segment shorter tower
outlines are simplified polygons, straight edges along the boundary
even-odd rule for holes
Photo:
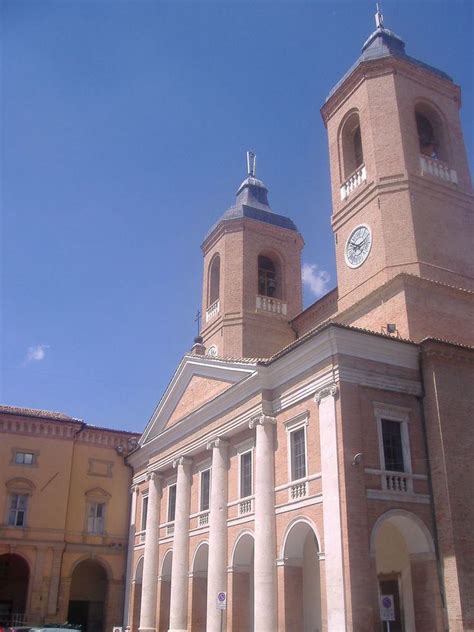
[[[268,191],[264,183],[255,177],[255,155],[248,151],[248,175],[238,189],[235,205],[229,208],[207,234],[202,245],[204,264],[202,306],[203,322],[201,335],[208,354],[229,357],[268,357],[296,338],[289,322],[302,308],[301,260],[300,255],[304,242],[294,223],[287,217],[273,213],[268,202]]]

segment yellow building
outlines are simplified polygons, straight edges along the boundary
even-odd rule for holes
[[[3,513],[0,529],[0,625],[25,623],[32,624],[73,622],[82,624],[85,632],[99,632],[121,624],[126,570],[129,500],[131,471],[123,458],[135,447],[138,434],[91,426],[78,419],[59,413],[4,406],[0,406],[0,506]]]

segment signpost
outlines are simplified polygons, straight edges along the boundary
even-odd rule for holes
[[[221,611],[221,632],[222,632],[223,628],[223,614],[227,607],[227,593],[223,591],[219,591],[217,594],[217,601],[216,605],[217,609]]]
[[[380,600],[380,616],[382,621],[387,623],[387,632],[390,632],[390,622],[396,620],[395,615],[395,608],[394,599],[393,595],[381,595]]]

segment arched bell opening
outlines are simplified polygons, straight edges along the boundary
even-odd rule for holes
[[[421,154],[435,160],[441,160],[448,163],[448,156],[446,140],[443,122],[441,117],[435,108],[426,103],[422,102],[415,105],[415,117],[418,140],[419,150]]]
[[[208,560],[209,546],[207,542],[203,542],[198,545],[195,553],[192,567],[190,592],[191,598],[191,630],[198,632],[205,632],[207,620],[207,592],[208,570]]]
[[[5,554],[0,556],[0,626],[4,627],[21,625],[24,623],[27,604],[30,573],[29,566],[25,559],[21,556],[16,554]]]
[[[301,632],[311,632],[322,630],[321,591],[321,584],[318,540],[312,526],[306,520],[299,520],[290,526],[284,541],[283,554],[283,566],[279,572],[283,571],[285,628],[287,632],[294,630],[301,630]]]
[[[82,632],[103,632],[105,625],[105,610],[108,588],[108,579],[106,570],[101,563],[93,559],[86,559],[77,564],[72,575],[68,613],[68,623],[82,625]]]
[[[217,253],[212,259],[209,267],[208,282],[209,291],[208,292],[208,307],[209,307],[218,301],[220,297],[220,257]]]
[[[354,111],[347,117],[342,126],[340,133],[340,146],[342,173],[342,179],[345,180],[361,167],[364,163],[363,141],[362,136],[360,120],[358,112]]]
[[[283,297],[283,284],[281,264],[279,258],[272,253],[261,253],[258,257],[258,295],[271,298],[282,299]]]
[[[159,598],[159,608],[158,625],[157,625],[159,632],[167,632],[169,628],[170,598],[171,594],[171,582],[172,560],[173,556],[172,549],[169,549],[164,555],[162,563],[158,586]]]
[[[230,615],[233,632],[253,632],[254,628],[254,538],[251,533],[247,532],[239,536],[234,547],[232,558],[232,571],[230,575],[231,609]]]
[[[390,628],[383,621],[379,630],[394,632],[405,632],[409,630],[436,630],[442,617],[439,586],[432,537],[424,524],[415,514],[400,510],[391,510],[379,518],[373,529],[371,539],[371,552],[375,557],[378,585],[378,601],[385,596],[390,597],[394,610],[394,620],[390,621]]]

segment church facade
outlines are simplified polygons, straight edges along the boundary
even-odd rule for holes
[[[446,74],[407,55],[403,41],[386,28],[377,13],[377,28],[364,45],[361,56],[331,92],[320,112],[328,131],[338,287],[306,309],[302,309],[301,264],[302,237],[290,218],[271,212],[266,185],[256,177],[253,155],[234,204],[209,231],[202,245],[204,259],[202,329],[191,352],[184,356],[129,461],[134,468],[124,623],[134,632],[226,631],[231,632],[456,631],[474,629],[474,509],[469,489],[474,481],[472,415],[472,378],[473,269],[468,218],[473,209],[473,194],[459,116],[460,90]]]

